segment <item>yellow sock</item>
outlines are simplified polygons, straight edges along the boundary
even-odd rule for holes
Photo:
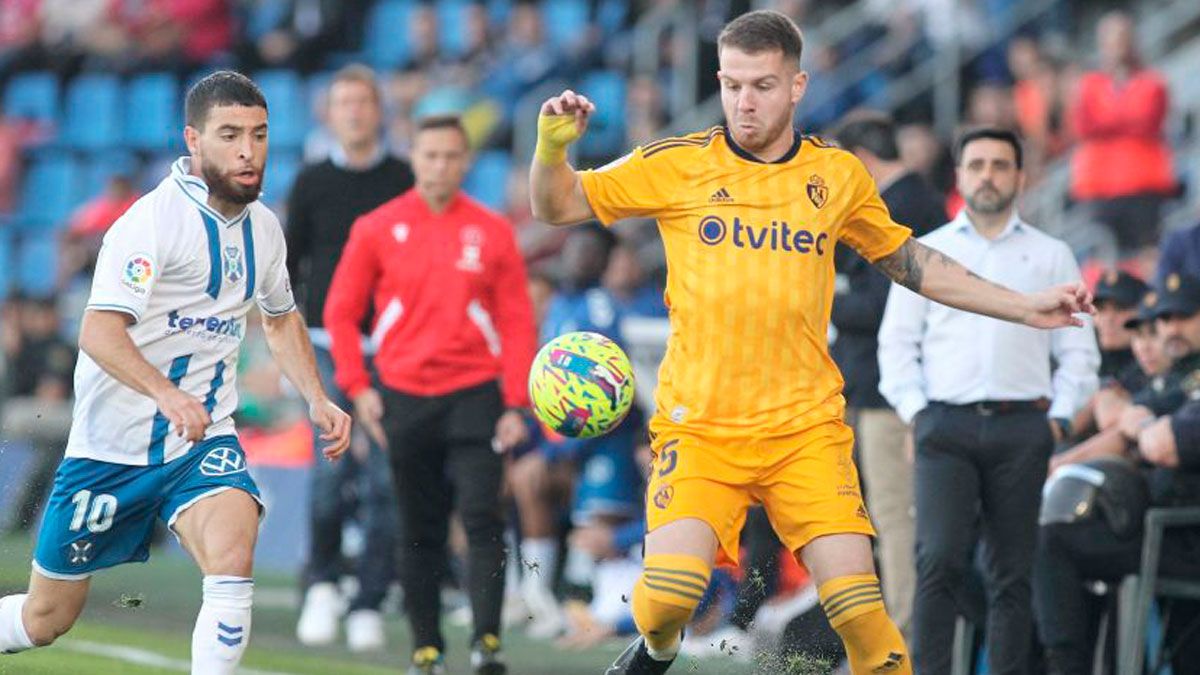
[[[677,650],[681,632],[700,602],[707,587],[711,570],[708,564],[696,556],[660,554],[645,557],[644,570],[634,589],[632,597],[632,610],[635,623],[653,656],[660,654],[669,657]]]
[[[877,576],[873,574],[837,577],[820,585],[818,593],[822,606],[831,625],[843,641],[853,675],[911,675],[912,667],[902,635],[886,613]]]

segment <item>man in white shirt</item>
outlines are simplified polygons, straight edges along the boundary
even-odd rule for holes
[[[185,139],[191,156],[179,159],[157,188],[134,204],[108,231],[97,261],[92,291],[82,322],[73,426],[40,529],[28,593],[0,598],[0,654],[47,645],[71,628],[85,604],[91,574],[103,568],[147,559],[156,516],[167,523],[204,574],[202,604],[192,638],[192,674],[233,674],[248,642],[251,624],[253,551],[262,504],[234,428],[238,351],[252,304],[260,309],[269,345],[283,371],[309,403],[312,422],[325,431],[325,457],[335,460],[349,444],[350,418],[332,403],[321,386],[303,319],[296,310],[286,269],[284,237],[276,217],[258,201],[267,152],[267,108],[261,91],[246,76],[224,70],[204,78],[187,93]]]
[[[962,591],[980,531],[988,602],[988,638],[991,673],[1026,673],[1032,629],[1030,581],[1041,489],[1054,443],[1069,431],[1068,421],[1098,387],[1099,354],[1093,331],[1070,328],[1041,331],[958,310],[931,301],[903,287],[893,286],[879,335],[880,390],[905,422],[912,424],[915,443],[917,586],[913,620],[914,669],[924,675],[949,674],[954,622],[964,605]],[[1019,220],[1014,203],[1024,180],[1020,142],[1012,132],[980,128],[964,134],[958,144],[957,181],[967,205],[954,220],[921,239],[923,243],[959,261],[973,273],[1020,291],[1080,280],[1079,268],[1067,246]]]

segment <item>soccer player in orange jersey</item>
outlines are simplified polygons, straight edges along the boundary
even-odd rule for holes
[[[648,144],[597,170],[576,171],[566,162],[566,148],[583,134],[595,105],[570,90],[546,101],[540,110],[538,143],[531,169],[531,199],[535,217],[557,225],[597,219],[606,224],[631,216],[657,218],[668,262],[667,296],[672,330],[660,372],[652,430],[655,456],[646,502],[645,568],[631,599],[640,636],[607,671],[608,675],[665,673],[678,651],[681,632],[700,599],[715,563],[736,561],[739,532],[750,504],[763,504],[777,533],[814,576],[825,613],[845,644],[854,674],[913,672],[903,640],[885,612],[872,558],[870,524],[851,457],[853,435],[843,420],[842,380],[827,351],[826,338],[834,289],[833,251],[838,240],[848,244],[897,282],[932,299],[954,307],[1041,328],[1083,325],[1076,313],[1092,311],[1090,293],[1079,283],[1025,295],[988,282],[911,238],[909,230],[893,222],[864,166],[851,154],[794,131],[791,120],[809,79],[800,68],[802,37],[794,22],[776,11],[754,11],[729,22],[719,38],[719,78],[726,125]]]

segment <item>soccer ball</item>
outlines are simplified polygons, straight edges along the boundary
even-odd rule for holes
[[[534,359],[529,378],[529,391],[535,413],[544,424],[558,433],[568,437],[591,438],[609,432],[622,422],[633,405],[635,389],[633,371],[629,358],[615,342],[605,336],[591,332],[571,332],[555,338],[542,347]]]

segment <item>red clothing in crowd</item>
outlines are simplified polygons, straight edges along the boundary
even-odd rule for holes
[[[324,308],[324,324],[331,337],[337,383],[351,398],[372,384],[363,357],[359,328],[373,298],[375,310],[371,339],[376,345],[375,365],[381,380],[387,387],[414,396],[440,396],[500,378],[506,406],[528,406],[527,377],[536,348],[536,335],[525,270],[508,221],[460,192],[442,213],[433,213],[414,188],[357,219],[336,269]]]
[[[1105,199],[1140,194],[1167,194],[1175,189],[1171,152],[1164,138],[1163,129],[1168,107],[1168,91],[1165,83],[1157,73],[1142,69],[1123,82],[1118,82],[1108,73],[1093,72],[1083,76],[1071,113],[1072,127],[1080,140],[1072,161],[1072,196],[1081,200]]]
[[[69,228],[70,233],[87,236],[104,234],[118,218],[122,215],[141,197],[137,194],[133,193],[125,197],[120,198],[105,194],[81,206],[72,216]]]

